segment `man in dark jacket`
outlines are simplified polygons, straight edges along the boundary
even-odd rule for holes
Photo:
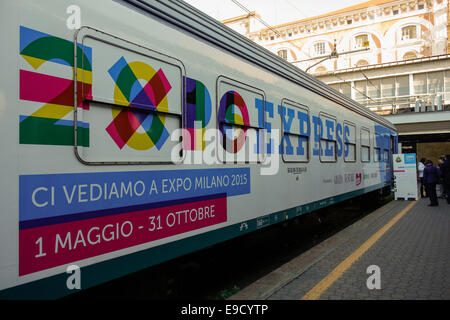
[[[439,179],[439,173],[438,168],[436,168],[433,164],[431,160],[427,160],[426,163],[425,170],[424,168],[423,180],[425,184],[426,188],[427,195],[429,195],[430,201],[429,207],[430,206],[438,206],[438,203],[436,189],[436,185]]]
[[[450,204],[450,154],[445,155],[445,159],[444,163],[440,166],[443,182],[444,192],[445,192],[447,199],[447,203]]]

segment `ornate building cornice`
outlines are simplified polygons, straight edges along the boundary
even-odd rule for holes
[[[356,6],[346,8],[326,14],[310,18],[275,26],[270,29],[266,28],[245,35],[252,40],[258,42],[264,42],[265,44],[276,43],[282,41],[294,40],[298,38],[303,38],[357,27],[387,20],[396,19],[400,16],[409,13],[417,14],[427,12],[433,5],[432,1],[428,0],[391,0],[387,1],[381,0],[373,0],[360,4],[365,6],[354,9]],[[277,34],[272,30],[277,30]]]

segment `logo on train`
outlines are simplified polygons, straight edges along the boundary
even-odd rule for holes
[[[237,153],[245,144],[247,132],[247,128],[240,128],[239,126],[249,126],[250,124],[249,115],[246,104],[240,94],[235,91],[227,91],[222,97],[220,101],[218,118],[219,116],[219,129],[222,138],[221,141],[223,148],[230,153]],[[233,128],[232,125],[238,126],[237,129]]]
[[[170,135],[165,127],[166,116],[161,114],[151,113],[147,111],[157,111],[168,112],[168,107],[167,94],[172,88],[164,73],[161,68],[157,71],[147,64],[139,61],[127,62],[123,56],[108,70],[110,75],[116,84],[114,91],[114,100],[115,104],[137,109],[135,110],[112,108],[113,122],[105,129],[120,149],[127,145],[132,149],[141,150],[147,150],[155,146],[159,151]]]
[[[359,186],[361,184],[362,180],[362,174],[360,173],[356,173],[356,186]]]
[[[74,92],[73,69],[77,68],[78,73],[83,75],[83,79],[76,84],[78,89],[77,106],[88,111],[89,105],[82,100],[91,98],[92,80],[92,48],[87,46],[82,47],[78,43],[77,56],[82,58],[78,60],[77,66],[74,66],[74,43],[70,41],[55,36],[22,26],[20,26],[20,55],[26,63],[22,65],[19,74],[19,99],[26,102],[20,111],[19,126],[19,144],[61,145],[74,145],[74,122],[66,117],[74,111]],[[82,121],[77,121],[77,140],[79,146],[89,146],[89,124]]]
[[[244,146],[247,134],[247,128],[241,128],[233,129],[232,125],[243,126],[250,126],[250,121],[246,104],[240,94],[235,91],[229,91],[224,94],[220,100],[219,111],[219,130],[222,137],[221,142],[224,149],[231,153],[237,153]]]
[[[206,146],[204,138],[205,134],[205,130],[211,118],[212,108],[211,98],[207,88],[202,82],[188,77],[186,77],[186,91],[185,130],[183,130],[183,148],[186,150],[204,150]]]

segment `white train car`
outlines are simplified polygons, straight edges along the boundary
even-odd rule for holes
[[[183,2],[170,0],[88,1],[21,0],[0,2],[0,38],[2,42],[0,89],[0,144],[0,298],[53,298],[69,294],[153,265],[365,193],[391,189],[391,154],[396,152],[397,132],[392,124],[276,56]]]

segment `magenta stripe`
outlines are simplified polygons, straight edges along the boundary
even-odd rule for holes
[[[159,208],[147,209],[125,213],[46,226],[21,230],[19,232],[19,275],[23,275],[70,263],[111,252],[206,227],[227,221],[227,198],[219,198],[180,204]]]

